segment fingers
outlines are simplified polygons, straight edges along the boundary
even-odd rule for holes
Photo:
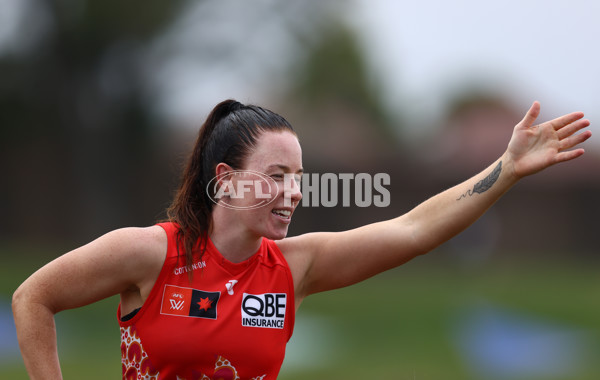
[[[576,158],[584,154],[584,150],[583,148],[579,148],[579,149],[569,151],[561,152],[556,155],[556,163],[568,161]]]
[[[588,126],[590,125],[590,124],[589,120],[585,119],[583,120],[577,120],[557,130],[557,135],[559,139],[560,140],[561,140]]]
[[[567,114],[553,120],[549,121],[550,125],[552,125],[555,130],[558,130],[578,120],[583,118],[584,115],[583,112],[572,112],[574,113]]]
[[[521,122],[520,125],[524,127],[531,127],[539,115],[540,113],[540,109],[541,107],[539,102],[535,101],[534,102],[530,108]]]
[[[590,130],[582,132],[583,133],[573,135],[560,141],[559,150],[560,151],[562,152],[575,146],[585,141],[591,137],[592,134]]]

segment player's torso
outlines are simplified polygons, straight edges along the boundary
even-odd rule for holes
[[[140,355],[139,366],[143,366],[144,358],[149,358],[147,367],[157,373],[162,368],[180,368],[177,376],[184,378],[229,378],[225,375],[244,379],[261,378],[269,372],[275,362],[278,370],[285,352],[285,346],[291,334],[294,321],[293,287],[288,269],[283,265],[265,263],[264,256],[269,254],[264,249],[260,254],[241,264],[230,263],[214,252],[209,252],[191,266],[179,265],[182,261],[172,257],[168,258],[155,287],[143,308],[129,323],[122,324],[122,345],[126,362],[128,356]],[[189,270],[193,273],[192,282],[189,281]]]

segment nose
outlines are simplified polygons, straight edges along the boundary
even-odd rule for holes
[[[288,176],[284,182],[284,202],[285,206],[290,207],[295,207],[299,203],[302,198],[302,195],[299,181],[296,180],[295,176],[291,175],[293,176]]]

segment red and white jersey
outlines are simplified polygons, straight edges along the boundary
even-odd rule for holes
[[[238,379],[275,380],[284,358],[286,344],[291,336],[295,317],[294,289],[290,269],[281,252],[273,241],[264,238],[258,252],[242,263],[233,263],[225,259],[209,239],[203,258],[186,267],[183,256],[178,256],[176,245],[177,225],[170,223],[160,223],[168,235],[168,247],[166,260],[151,293],[137,314],[127,321],[119,321],[121,333],[122,370],[124,379],[184,379],[189,380]],[[188,271],[194,272],[190,283]]]

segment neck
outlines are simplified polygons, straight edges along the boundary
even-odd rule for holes
[[[224,258],[234,263],[238,263],[249,259],[260,247],[262,241],[262,237],[251,233],[245,229],[238,223],[236,223],[236,218],[230,210],[218,206],[213,209],[212,218],[212,225],[210,237],[215,246]]]

